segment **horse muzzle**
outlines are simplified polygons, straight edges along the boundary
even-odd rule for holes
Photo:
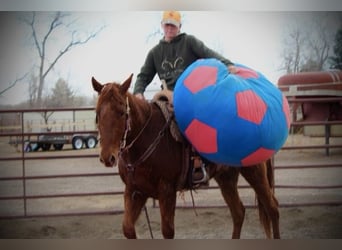
[[[110,156],[104,157],[101,155],[100,158],[100,162],[104,164],[107,167],[114,167],[116,164],[117,163],[116,158],[113,154],[108,155]]]

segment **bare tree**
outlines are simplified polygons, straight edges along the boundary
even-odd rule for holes
[[[296,27],[291,29],[289,33],[288,32],[284,41],[283,58],[283,62],[282,69],[285,69],[287,73],[292,73],[308,71],[319,71],[324,70],[327,66],[333,35],[335,31],[329,26],[329,21],[335,16],[323,13],[320,13],[311,17],[310,27],[301,25],[298,22]]]
[[[300,27],[295,27],[294,29],[290,31],[290,33],[284,42],[283,59],[283,64],[282,69],[285,69],[287,73],[295,73],[300,71],[300,67],[303,59],[303,52],[305,45],[305,40],[303,34],[299,28]]]
[[[29,103],[30,107],[33,107],[36,103],[37,98],[37,94],[38,84],[37,85],[38,78],[32,74],[31,75],[29,82],[29,90],[28,88],[29,94]]]
[[[36,104],[39,108],[42,104],[43,90],[46,78],[58,61],[68,52],[75,47],[81,45],[85,44],[97,35],[104,27],[99,28],[98,30],[82,38],[78,30],[72,30],[70,33],[70,37],[68,42],[60,49],[58,54],[53,58],[48,61],[47,49],[49,41],[52,40],[52,35],[60,28],[67,28],[74,22],[72,21],[67,23],[66,18],[69,14],[58,12],[54,13],[51,21],[47,24],[48,28],[45,34],[39,34],[37,26],[37,15],[34,11],[31,16],[22,20],[26,23],[31,29],[32,38],[34,42],[34,46],[37,51],[39,58],[37,87]]]
[[[330,39],[328,38],[332,35],[330,34],[329,33],[330,29],[328,29],[327,24],[323,22],[320,20],[316,19],[314,23],[315,31],[312,35],[311,39],[308,40],[308,42],[311,53],[309,56],[308,62],[316,62],[316,65],[311,65],[314,67],[311,69],[307,69],[310,70],[323,70],[326,63],[329,57],[330,43]]]

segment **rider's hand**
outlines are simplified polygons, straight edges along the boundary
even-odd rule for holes
[[[239,71],[238,70],[234,65],[229,65],[228,68],[229,72],[233,74],[235,74]]]
[[[145,98],[143,94],[139,93],[135,94],[136,97],[142,100],[145,100]]]

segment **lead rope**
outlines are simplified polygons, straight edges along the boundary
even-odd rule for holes
[[[145,214],[147,221],[148,226],[149,228],[151,239],[155,239],[154,238],[152,230],[150,221],[146,205],[144,207]]]
[[[194,190],[190,189],[190,193],[192,202],[193,209],[196,216],[198,216],[198,214],[196,208],[195,201],[193,195],[193,191]]]

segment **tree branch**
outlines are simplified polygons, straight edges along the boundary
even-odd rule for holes
[[[40,58],[42,57],[42,48],[40,46],[36,32],[35,25],[35,19],[36,15],[34,11],[32,14],[32,18],[31,20],[25,19],[23,19],[23,22],[27,24],[31,28],[32,32],[32,36]]]
[[[74,47],[81,45],[86,43],[97,35],[105,27],[102,27],[95,32],[89,35],[83,39],[77,37],[78,31],[77,29],[72,30],[71,35],[64,48],[62,44],[62,48],[55,57],[51,58],[51,64],[47,58],[47,47],[49,42],[52,41],[52,36],[59,27],[62,26],[69,28],[75,21],[70,22],[66,23],[64,20],[64,17],[68,16],[68,13],[56,12],[46,24],[47,29],[44,34],[40,34],[38,27],[38,14],[35,12],[33,12],[32,17],[26,17],[24,20],[25,23],[29,25],[32,30],[32,35],[36,49],[37,49],[40,61],[38,66],[39,70],[37,77],[38,85],[36,89],[37,94],[36,101],[35,100],[37,106],[41,106],[43,89],[46,77],[63,55],[64,55]],[[32,92],[30,96],[34,97],[36,95]],[[42,35],[41,37],[38,35]]]
[[[74,31],[72,33],[72,38],[69,44],[62,50],[60,52],[58,55],[52,62],[47,69],[43,75],[43,77],[45,77],[55,65],[64,54],[68,52],[71,48],[79,45],[86,44],[88,41],[97,36],[97,34],[103,30],[104,28],[104,26],[103,25],[100,29],[93,33],[89,35],[89,36],[82,40],[74,40],[74,35],[78,32]]]
[[[21,77],[16,79],[16,80],[11,83],[10,83],[8,87],[0,91],[0,96],[7,91],[12,88],[19,82],[25,78],[28,74],[27,72],[26,74],[25,74]]]

